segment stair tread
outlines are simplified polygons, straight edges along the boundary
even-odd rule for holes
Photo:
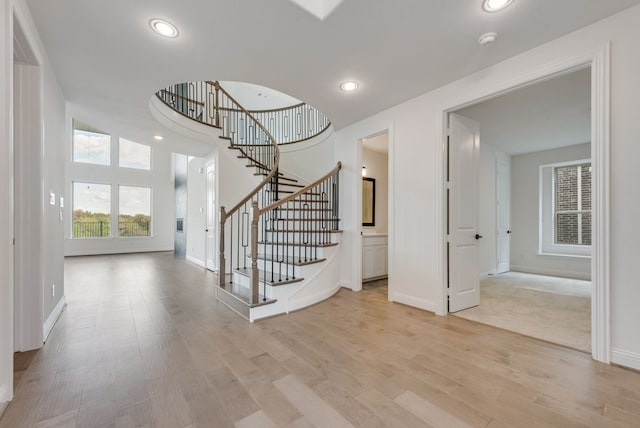
[[[315,218],[316,217],[312,218],[280,218],[272,220],[273,221],[324,221],[329,222],[340,221],[340,218],[319,218],[321,217]]]
[[[250,289],[231,282],[225,282],[224,284],[218,287],[221,290],[232,296],[242,303],[251,308],[257,307],[274,303],[278,300],[266,298],[260,294],[258,303],[250,304]]]
[[[343,230],[334,229],[326,230],[302,230],[304,231],[289,229],[266,229],[266,232],[279,232],[300,233],[343,233]]]
[[[279,242],[277,243],[265,241],[259,241],[258,244],[261,245],[287,246],[299,247],[297,246],[312,248],[316,247],[320,248],[340,245],[336,242],[322,243],[309,244],[311,243],[288,242]]]
[[[274,257],[275,256],[270,254],[268,255],[262,254],[258,254],[257,258],[260,260],[272,261],[275,263],[283,263],[296,266],[304,266],[318,263],[322,262],[326,260],[326,258],[321,258],[305,260],[301,258],[294,256],[288,256],[284,257],[281,255]],[[251,258],[251,254],[246,257]]]
[[[331,208],[299,208],[283,207],[274,208],[277,209],[275,210],[288,211],[320,211],[331,212],[334,210]]]
[[[290,284],[303,281],[305,279],[301,277],[292,278],[288,278],[284,275],[280,275],[276,272],[273,273],[264,271],[259,269],[259,282],[268,284],[266,285],[276,286]],[[251,268],[239,268],[232,270],[235,272],[246,277],[250,277],[251,273]],[[273,281],[270,279],[273,278]]]
[[[285,180],[294,182],[298,182],[298,180],[293,178],[287,177],[283,175],[281,175],[278,177],[278,181],[283,180]],[[261,173],[260,172],[252,174],[255,176],[267,176],[268,174],[263,172]]]

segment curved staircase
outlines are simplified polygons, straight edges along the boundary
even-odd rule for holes
[[[327,131],[331,125],[328,118],[314,108],[303,103],[280,109],[253,111],[245,109],[217,82],[192,82],[172,86],[158,91],[156,95],[165,105],[189,119],[220,129],[220,137],[230,149],[237,152],[237,158],[245,160],[249,172],[261,178],[261,182],[247,194],[238,196],[238,203],[230,209],[220,208],[218,278],[217,299],[250,321],[299,309],[330,297],[339,289],[337,256],[339,247],[339,173],[342,165],[338,163],[332,170],[308,185],[280,171],[280,145],[306,141]]]

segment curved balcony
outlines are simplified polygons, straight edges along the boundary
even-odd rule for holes
[[[204,125],[223,129],[223,134],[233,134],[243,132],[246,128],[243,122],[245,112],[239,109],[235,105],[225,102],[228,98],[222,97],[220,92],[222,88],[219,82],[205,81],[192,82],[175,84],[160,90],[156,93],[157,98],[165,105],[182,116]],[[269,131],[280,146],[308,141],[324,133],[330,128],[331,124],[329,118],[316,108],[305,103],[298,103],[285,107],[270,109],[246,109],[250,114]],[[240,141],[252,138],[248,135],[236,135]]]

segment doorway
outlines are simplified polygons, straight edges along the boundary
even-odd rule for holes
[[[361,195],[362,207],[361,230],[362,244],[361,249],[362,271],[362,290],[371,290],[388,295],[388,283],[389,227],[389,132],[385,131],[380,133],[361,139],[361,172],[362,178]]]
[[[598,271],[597,244],[607,245],[592,239],[595,224],[607,218],[592,216],[592,202],[606,200],[608,196],[592,191],[599,187],[592,179],[592,165],[599,164],[597,145],[605,144],[593,131],[591,109],[598,94],[591,95],[593,68],[587,65],[551,75],[490,98],[473,102],[448,112],[449,129],[446,170],[447,241],[446,245],[448,312],[463,317],[598,355],[606,325],[590,307],[606,304],[600,298],[604,284],[594,281],[591,285],[592,273]]]

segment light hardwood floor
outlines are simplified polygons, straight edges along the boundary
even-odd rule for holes
[[[640,426],[640,373],[593,362],[588,355],[455,317],[437,317],[430,313],[388,302],[385,294],[375,289],[356,293],[344,290],[325,302],[298,312],[250,324],[213,300],[212,275],[168,253],[72,258],[66,261],[66,292],[69,304],[47,343],[21,372],[15,398],[0,421],[0,428],[37,427],[243,427],[423,427]]]

